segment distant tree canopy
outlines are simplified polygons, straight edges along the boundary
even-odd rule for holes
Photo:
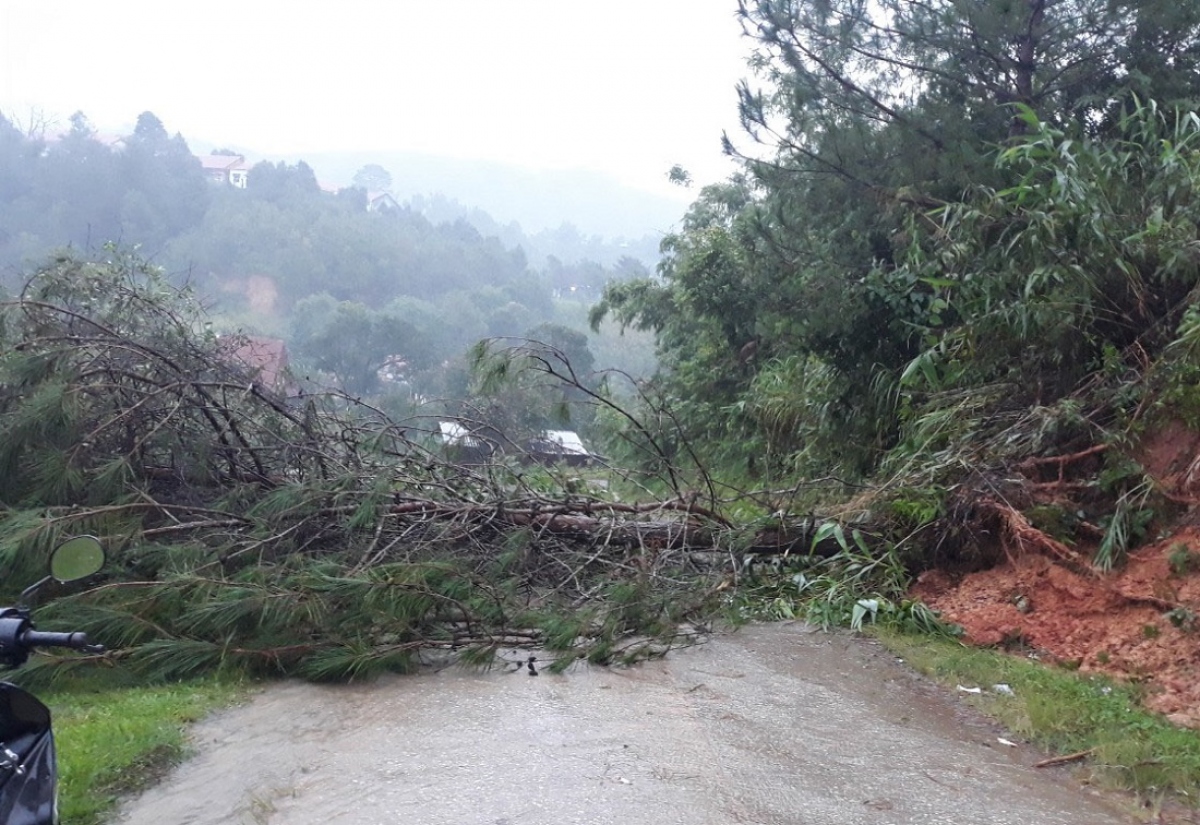
[[[252,183],[248,188],[253,197],[273,202],[284,201],[298,202],[304,199],[319,196],[321,191],[314,171],[302,160],[292,166],[282,161],[276,164],[265,161],[257,164],[250,170],[250,179]]]
[[[6,206],[0,213],[0,264],[9,268],[63,244],[98,247],[109,240],[126,240],[159,250],[171,238],[196,223],[206,213],[212,196],[199,165],[181,135],[170,137],[160,120],[148,111],[139,116],[136,127],[117,152],[99,141],[83,113],[72,115],[70,131],[57,140],[29,139],[0,117],[0,202]]]
[[[587,263],[556,264],[554,280],[531,268],[522,247],[529,242],[517,227],[506,230],[505,240],[479,230],[455,208],[439,213],[435,198],[385,213],[369,213],[364,189],[388,188],[391,176],[376,164],[360,169],[359,184],[334,194],[322,190],[314,170],[304,162],[261,162],[250,168],[246,190],[214,184],[180,135],[172,135],[152,112],[142,112],[131,135],[102,140],[83,113],[77,112],[64,135],[32,138],[0,115],[0,284],[23,284],[21,268],[64,246],[104,253],[107,241],[140,246],[143,254],[201,291],[243,325],[289,335],[301,366],[359,394],[389,389],[378,380],[381,366],[401,359],[408,379],[440,387],[446,382],[436,373],[482,337],[518,335],[537,324],[556,321],[555,283],[579,283],[583,272],[590,289],[598,291],[609,278],[626,276],[638,266],[628,261],[618,270]],[[574,252],[588,248],[579,232],[564,230]],[[481,227],[497,226],[481,213],[474,218]],[[585,300],[586,294],[567,291],[566,299]],[[254,289],[265,301],[249,300]]]
[[[422,336],[418,327],[396,312],[374,310],[355,302],[338,302],[327,294],[312,295],[298,303],[293,314],[293,344],[297,353],[318,369],[329,373],[340,388],[354,395],[366,395],[378,390],[382,371],[390,365],[412,376],[426,367],[432,355],[431,342]]]
[[[353,185],[371,192],[385,192],[391,189],[392,177],[387,170],[378,164],[368,164],[359,169],[355,174],[353,180]]]

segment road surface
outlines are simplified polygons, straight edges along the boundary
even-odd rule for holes
[[[819,633],[797,623],[748,627],[628,670],[579,666],[562,676],[501,667],[485,674],[452,668],[425,675],[389,678],[366,686],[330,687],[290,682],[270,687],[245,705],[214,716],[194,728],[195,755],[158,786],[125,805],[116,818],[127,825],[184,825],[349,823],[435,825],[629,825],[749,823],[763,825],[1107,825],[1134,821],[1126,813],[1071,782],[1069,770],[1031,768],[1043,755],[1026,746],[1006,747],[999,731],[944,692],[913,675],[875,642],[846,635]]]

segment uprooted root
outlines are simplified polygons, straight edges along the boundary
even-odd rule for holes
[[[1073,565],[1080,565],[1082,560],[1076,551],[1032,525],[1026,516],[1012,506],[992,498],[984,498],[978,502],[981,514],[995,518],[1001,526],[1001,544],[1010,562],[1015,558],[1030,552],[1043,553],[1064,562],[1068,562]]]

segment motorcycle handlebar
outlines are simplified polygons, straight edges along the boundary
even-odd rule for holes
[[[103,646],[90,644],[86,633],[80,632],[63,633],[59,632],[43,632],[30,629],[23,632],[20,636],[20,641],[23,646],[30,648],[39,646],[44,647],[65,647],[92,652],[103,652]]]

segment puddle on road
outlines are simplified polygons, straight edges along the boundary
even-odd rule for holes
[[[468,825],[683,823],[849,824],[1102,825],[1131,821],[1053,775],[1029,767],[1040,755],[1028,750],[998,747],[992,727],[899,666],[874,643],[790,625],[755,626],[629,670],[579,667],[564,675],[449,670],[420,676],[388,678],[366,686],[333,687],[294,683],[270,687],[248,704],[221,714],[195,727],[196,756],[161,785],[126,805],[119,820],[128,823],[270,823],[276,825],[319,823],[408,823]]]

